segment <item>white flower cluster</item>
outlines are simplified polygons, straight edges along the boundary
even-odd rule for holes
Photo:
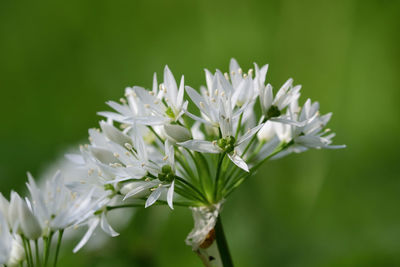
[[[155,73],[151,90],[136,86],[125,89],[125,97],[118,102],[106,102],[113,110],[98,113],[106,119],[100,122],[100,129],[89,129],[89,144],[80,146],[80,154],[67,154],[68,159],[75,163],[75,168],[86,174],[64,183],[59,173],[42,188],[38,188],[30,175],[28,186],[31,197],[24,199],[12,191],[10,204],[2,197],[1,202],[0,263],[5,263],[11,259],[13,243],[24,243],[27,247],[29,240],[48,239],[54,233],[79,225],[88,225],[89,229],[74,251],[81,249],[98,225],[111,236],[118,235],[107,222],[106,213],[115,208],[158,205],[168,205],[172,210],[176,205],[192,207],[196,223],[186,242],[196,249],[203,247],[213,228],[222,202],[247,178],[255,173],[263,163],[269,159],[281,157],[293,152],[299,153],[311,148],[340,148],[344,146],[331,146],[334,134],[325,128],[332,114],[320,115],[319,104],[308,99],[302,107],[298,103],[301,85],[294,85],[291,78],[276,92],[266,80],[268,65],[261,67],[254,63],[254,69],[244,72],[233,58],[228,73],[205,71],[206,85],[198,91],[184,84],[184,76],[180,80],[179,87],[169,68],[165,66],[162,84],[159,83]]]

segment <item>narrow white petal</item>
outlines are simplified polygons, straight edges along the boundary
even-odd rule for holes
[[[249,172],[249,170],[248,166],[243,159],[236,154],[232,153],[230,154],[228,154],[228,156],[232,162],[240,168],[247,172]]]
[[[98,219],[100,218],[96,218],[89,222],[89,226],[88,230],[78,244],[73,250],[74,253],[78,252],[88,241],[92,235],[94,231],[98,225],[100,220]]]
[[[65,157],[70,161],[76,164],[80,165],[84,165],[85,163],[85,161],[83,157],[79,154],[66,154]]]
[[[182,76],[180,83],[179,89],[177,97],[176,107],[178,108],[182,106],[184,94],[184,76]]]
[[[239,145],[247,140],[257,133],[263,126],[265,124],[261,124],[253,128],[248,131],[242,136],[237,140],[237,144],[235,145]]]
[[[123,122],[127,117],[120,114],[114,112],[104,111],[102,112],[97,112],[97,115],[105,117],[113,120],[119,122]]]
[[[174,188],[175,180],[173,180],[168,190],[167,196],[167,200],[168,204],[172,210],[173,208],[173,200]]]
[[[152,205],[157,201],[161,194],[162,190],[162,188],[160,187],[158,188],[152,192],[146,201],[145,205],[145,209],[146,208]]]
[[[101,227],[105,233],[106,233],[112,237],[118,236],[119,235],[111,226],[108,222],[107,219],[106,214],[104,211],[101,216],[101,224],[100,222]]]
[[[179,145],[185,147],[194,151],[205,153],[221,153],[224,151],[216,145],[211,142],[202,140],[190,140],[188,141],[180,143],[176,143]]]

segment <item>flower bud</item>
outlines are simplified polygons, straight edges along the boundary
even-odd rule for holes
[[[273,122],[269,121],[267,121],[259,131],[257,134],[257,137],[259,141],[262,141],[267,142],[273,138],[276,135],[275,130],[273,126]]]
[[[189,130],[182,126],[173,124],[168,124],[170,125],[164,125],[164,129],[168,139],[173,142],[184,142],[189,140],[192,139],[192,136]]]
[[[22,241],[20,237],[19,236],[15,236],[12,241],[11,250],[10,256],[8,262],[7,261],[7,266],[19,266],[25,259],[25,253],[24,249],[22,245]]]
[[[29,239],[34,240],[39,238],[42,234],[42,230],[39,223],[37,219],[28,207],[25,201],[21,199],[21,197],[15,192],[11,192],[11,198],[9,210],[9,215],[10,221],[13,227],[18,226],[18,231],[25,235]]]
[[[20,226],[23,233],[27,238],[31,240],[35,240],[39,238],[42,234],[42,230],[39,223],[37,219],[27,205],[26,202],[21,199],[20,200],[19,209],[18,214],[19,212]]]
[[[100,126],[104,134],[112,141],[123,146],[127,143],[130,144],[132,143],[132,139],[128,136],[113,126],[103,121],[101,121],[100,124]]]

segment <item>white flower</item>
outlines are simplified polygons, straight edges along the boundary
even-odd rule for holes
[[[238,154],[237,147],[249,139],[255,134],[256,134],[263,124],[258,125],[254,128],[250,129],[243,135],[236,140],[234,136],[233,126],[232,119],[233,118],[232,111],[230,107],[230,99],[226,98],[224,102],[221,98],[219,104],[220,108],[219,117],[219,122],[221,134],[221,138],[212,142],[203,140],[190,140],[177,144],[189,149],[200,152],[207,153],[226,153],[232,162],[245,171],[249,172],[249,168],[242,158]]]
[[[0,264],[6,264],[8,261],[10,257],[12,245],[12,237],[10,233],[10,230],[8,226],[8,223],[2,212],[0,212]]]
[[[45,187],[38,188],[31,174],[28,173],[29,182],[27,185],[31,195],[33,205],[33,209],[40,223],[42,229],[47,233],[65,229],[71,226],[76,225],[85,221],[93,215],[102,205],[105,197],[96,200],[93,196],[94,189],[83,195],[70,191],[65,185],[60,172],[57,172],[52,179],[46,181]]]
[[[330,113],[321,116],[319,112],[319,103],[317,102],[312,103],[309,98],[301,109],[298,106],[297,101],[292,102],[290,107],[287,113],[289,118],[293,121],[299,123],[290,125],[276,122],[264,125],[266,129],[262,129],[263,132],[268,131],[269,136],[274,135],[282,142],[287,144],[292,143],[289,147],[274,157],[276,158],[280,158],[292,152],[300,153],[312,148],[340,149],[346,147],[343,145],[331,145],[332,139],[335,135],[334,133],[330,133],[330,129],[325,129],[326,124],[329,122],[332,114]]]
[[[133,196],[140,195],[147,192],[151,191],[151,193],[148,197],[145,204],[146,208],[154,204],[160,197],[162,193],[167,192],[167,202],[171,209],[173,209],[173,199],[175,183],[175,174],[176,172],[174,154],[174,149],[171,143],[167,140],[165,143],[165,154],[161,161],[155,161],[156,164],[151,166],[150,168],[144,164],[144,168],[149,168],[148,170],[153,172],[156,167],[157,179],[134,182],[129,184],[129,188],[127,187],[124,188],[124,192],[126,192],[125,199]]]
[[[286,116],[282,115],[282,111],[295,100],[296,102],[300,95],[299,90],[300,92],[301,86],[299,85],[292,87],[293,80],[289,79],[279,90],[275,96],[273,96],[273,90],[270,84],[260,88],[260,102],[265,121],[266,120],[272,120],[287,123],[294,123]]]

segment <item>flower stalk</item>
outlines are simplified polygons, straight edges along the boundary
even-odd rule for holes
[[[216,240],[221,259],[222,263],[223,263],[223,267],[233,267],[233,263],[231,255],[225,235],[222,223],[221,216],[219,215],[215,226]]]

